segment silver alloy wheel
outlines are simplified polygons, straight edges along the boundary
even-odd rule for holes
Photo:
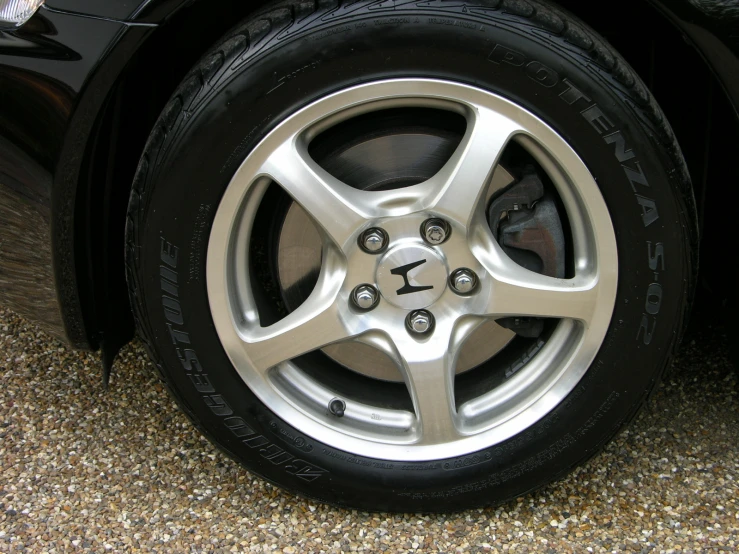
[[[373,458],[403,461],[423,461],[468,454],[510,438],[532,425],[560,403],[584,375],[605,338],[615,303],[618,267],[615,236],[607,208],[593,177],[578,156],[554,130],[524,108],[496,95],[465,85],[439,80],[407,79],[367,83],[322,98],[283,121],[251,152],[231,181],[218,208],[208,246],[207,287],[215,326],[227,354],[243,380],[276,415],[306,435],[338,449]],[[360,114],[394,107],[429,107],[457,112],[467,119],[467,131],[453,156],[434,177],[417,185],[386,191],[360,191],[333,178],[308,155],[308,143],[323,130]],[[503,149],[513,140],[532,155],[552,180],[564,205],[570,225],[574,254],[574,278],[558,279],[534,273],[511,261],[494,239],[485,218],[484,194]],[[323,261],[317,284],[305,302],[277,323],[262,328],[250,280],[249,245],[255,213],[268,185],[277,182],[313,219],[323,235]],[[503,384],[457,406],[454,394],[454,370],[461,346],[479,326],[488,320],[513,316],[558,318],[557,325],[539,352]],[[408,387],[415,411],[389,409],[346,398],[343,418],[333,415],[327,407],[338,396],[290,360],[328,345],[353,341],[378,349],[396,363]],[[376,285],[403,251],[433,252],[433,274],[467,267],[478,276],[475,293],[462,297],[447,286],[435,292],[426,308],[436,319],[431,334],[421,335],[406,332],[407,313],[422,306],[408,306],[392,297],[393,287],[378,286],[383,297],[371,312],[357,311],[350,298],[355,286],[365,283]],[[357,237],[370,227],[383,228],[391,239],[386,253],[377,257],[361,250]],[[442,218],[452,230],[444,244],[430,247],[420,236],[419,229],[428,218]]]

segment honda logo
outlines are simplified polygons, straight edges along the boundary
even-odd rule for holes
[[[408,273],[415,268],[426,263],[427,259],[422,260],[404,265],[391,270],[391,274],[401,276],[404,281],[405,285],[396,291],[397,296],[404,295],[423,291],[433,289],[433,286],[414,286],[409,283],[408,277]]]

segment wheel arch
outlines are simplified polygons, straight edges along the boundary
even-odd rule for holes
[[[252,3],[224,2],[224,9],[231,17],[223,18],[223,11],[215,12],[203,1],[195,1],[182,8],[178,6],[149,34],[146,40],[135,52],[107,94],[87,142],[74,201],[74,259],[83,323],[89,348],[103,350],[103,361],[107,371],[117,351],[133,337],[134,323],[126,289],[123,248],[126,210],[134,176],[147,139],[168,99],[190,69],[217,39],[236,23],[251,14],[268,0]]]

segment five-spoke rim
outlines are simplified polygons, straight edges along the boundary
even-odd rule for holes
[[[351,88],[320,99],[280,123],[248,156],[228,186],[218,210],[209,241],[207,265],[208,294],[216,330],[233,365],[249,387],[278,416],[306,435],[338,449],[374,458],[415,461],[445,458],[471,453],[504,440],[526,429],[558,405],[585,374],[607,333],[615,300],[618,268],[615,237],[608,210],[593,177],[575,152],[556,132],[527,110],[499,96],[466,85],[436,80],[407,79],[376,82]],[[315,136],[334,124],[374,110],[420,106],[456,111],[467,119],[467,131],[452,157],[434,177],[415,186],[372,193],[352,188],[327,173],[309,156],[308,145]],[[513,140],[526,149],[548,173],[566,210],[572,236],[574,277],[559,280],[530,271],[512,261],[494,239],[485,218],[484,194],[502,152]],[[249,246],[254,216],[268,185],[274,182],[284,189],[313,219],[324,238],[322,266],[316,286],[305,302],[278,322],[262,328],[250,278]],[[372,311],[357,310],[350,297],[356,285],[374,282],[385,257],[370,255],[358,246],[358,236],[372,226],[386,231],[393,249],[433,247],[449,271],[468,267],[478,278],[474,295],[459,295],[448,286],[428,309],[436,319],[432,334],[410,334],[405,323],[409,311],[381,298]],[[414,406],[413,412],[380,407],[347,398],[344,417],[336,417],[327,408],[336,393],[300,370],[292,360],[304,354],[341,341],[357,341],[383,351],[401,370]],[[462,344],[483,321],[512,316],[556,318],[559,323],[535,356],[502,385],[459,404],[454,395],[455,362]],[[448,240],[437,246],[425,245],[418,230],[428,218],[441,218],[451,226]]]

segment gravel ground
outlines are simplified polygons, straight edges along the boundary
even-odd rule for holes
[[[125,349],[115,368],[110,390],[102,390],[98,357],[69,350],[14,314],[0,308],[0,552],[62,552],[86,549],[91,551],[240,552],[440,551],[445,552],[582,552],[735,552],[739,541],[739,508],[736,501],[739,476],[739,419],[736,378],[726,358],[726,338],[719,328],[690,333],[680,356],[648,408],[603,453],[569,477],[537,493],[494,509],[476,510],[450,516],[414,514],[390,515],[341,510],[299,499],[259,480],[217,451],[193,429],[161,386],[139,342]]]

